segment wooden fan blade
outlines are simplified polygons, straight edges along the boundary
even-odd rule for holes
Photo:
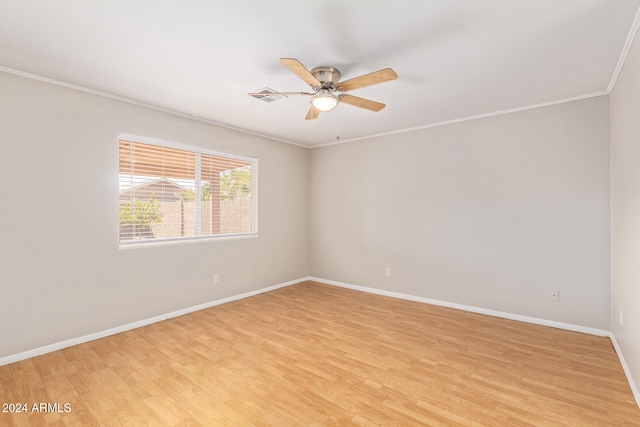
[[[342,94],[344,95],[340,95],[340,101],[348,104],[376,112],[382,110],[386,105],[382,103],[359,97],[347,94]]]
[[[305,120],[311,120],[315,119],[319,116],[320,112],[321,111],[317,109],[312,105],[311,104],[307,114],[305,118]]]
[[[397,79],[397,74],[390,67],[385,69],[381,70],[341,82],[337,85],[337,90],[345,92],[383,82]]]
[[[322,84],[312,75],[310,71],[305,68],[297,59],[293,58],[281,58],[280,62],[301,79],[311,86],[322,86]]]

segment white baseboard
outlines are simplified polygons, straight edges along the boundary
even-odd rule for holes
[[[623,355],[623,353],[614,335],[611,333],[610,338],[614,348],[617,354],[623,369],[627,378],[629,384],[637,405],[640,409],[640,391],[637,386],[633,380],[630,370]]]
[[[610,337],[611,332],[603,330],[548,320],[492,310],[432,299],[406,294],[388,291],[362,286],[349,284],[315,277],[309,279],[317,282],[360,291],[407,300],[435,305],[476,313],[503,318],[562,329],[584,333],[592,335]]]
[[[91,334],[44,346],[16,354],[0,358],[0,366],[9,364],[51,352],[98,339],[144,326],[197,311],[260,294],[296,284],[311,279],[308,277],[307,277],[263,288],[253,291],[225,298],[194,306],[150,318],[102,331]]]

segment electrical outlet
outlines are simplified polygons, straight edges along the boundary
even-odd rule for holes
[[[390,268],[386,268],[385,271],[385,275],[386,277],[390,277],[391,275],[391,270]]]
[[[213,284],[219,284],[219,275],[217,274],[216,273],[213,277]]]
[[[619,322],[620,326],[623,326],[623,313],[621,310],[619,313]]]
[[[554,290],[550,292],[550,300],[555,302],[559,302],[559,290]]]

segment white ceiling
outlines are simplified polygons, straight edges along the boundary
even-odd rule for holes
[[[640,0],[351,0],[304,1],[300,0],[121,0],[99,1],[75,0],[0,0],[0,65],[4,71],[26,73],[143,103],[284,141],[310,146],[350,140],[428,126],[439,123],[610,92],[637,21]],[[306,96],[288,97],[267,104],[246,94],[267,87],[280,91],[309,91],[308,86],[278,62],[281,57],[296,57],[309,69],[323,64],[340,68],[344,80],[388,67],[398,72],[398,80],[355,90],[352,94],[388,104],[378,113],[343,104],[313,122],[303,120],[310,102]]]

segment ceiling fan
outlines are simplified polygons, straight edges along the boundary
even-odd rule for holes
[[[301,79],[312,87],[313,92],[271,92],[276,95],[311,95],[310,107],[305,118],[307,120],[316,119],[320,113],[330,111],[341,102],[372,111],[379,111],[384,108],[385,104],[344,93],[356,89],[396,79],[398,75],[390,68],[384,69],[340,82],[341,73],[336,67],[322,66],[314,68],[310,71],[295,58],[281,58],[280,62]],[[259,93],[248,93],[252,96],[264,96],[264,92]],[[344,92],[339,94],[335,92]]]

